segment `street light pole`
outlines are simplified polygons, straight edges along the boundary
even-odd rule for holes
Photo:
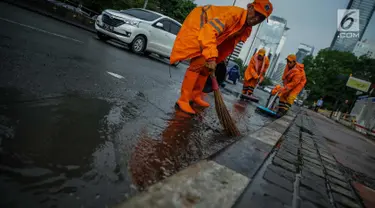
[[[146,9],[148,2],[148,0],[145,0],[144,4],[143,9]]]

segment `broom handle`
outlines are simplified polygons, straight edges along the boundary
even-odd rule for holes
[[[212,87],[213,91],[215,91],[219,90],[219,86],[216,78],[214,74],[212,73],[211,72],[210,76],[212,83]]]
[[[257,89],[259,85],[261,75],[262,75],[265,63],[265,59],[264,61],[263,59],[262,66],[259,73],[259,77],[257,81],[257,83],[253,91],[255,91],[255,89]]]
[[[268,109],[272,106],[276,99],[279,93],[278,91],[273,98],[272,98],[267,107]]]

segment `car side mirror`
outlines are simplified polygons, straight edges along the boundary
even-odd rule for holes
[[[162,28],[164,27],[163,23],[159,22],[157,22],[156,25],[157,27]]]

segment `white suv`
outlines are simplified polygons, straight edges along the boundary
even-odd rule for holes
[[[177,21],[159,13],[143,9],[134,8],[132,9],[118,11],[114,10],[105,10],[102,14],[97,17],[95,27],[99,38],[103,40],[114,39],[118,40],[129,45],[131,50],[136,53],[143,53],[148,54],[152,52],[169,59],[176,36],[182,25]]]

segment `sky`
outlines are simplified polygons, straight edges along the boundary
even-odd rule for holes
[[[281,57],[285,57],[291,53],[296,53],[299,43],[304,43],[315,47],[314,56],[321,49],[329,47],[336,31],[337,19],[337,9],[346,9],[349,0],[270,0],[274,9],[272,15],[282,17],[287,20],[287,25],[290,29],[287,34],[287,39],[281,53]],[[195,4],[202,5],[210,4],[217,5],[232,5],[234,0],[195,0]],[[374,14],[369,24],[363,38],[367,38],[375,42],[375,16]],[[241,6],[245,6],[248,2],[252,2],[252,0],[237,0],[236,5]]]

